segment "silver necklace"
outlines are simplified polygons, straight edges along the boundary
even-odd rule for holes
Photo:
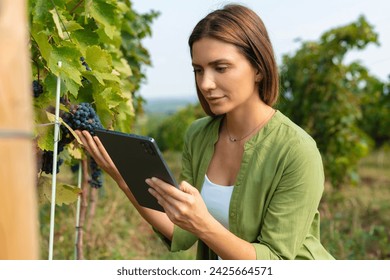
[[[244,136],[240,138],[235,138],[231,136],[228,128],[227,121],[226,122],[226,129],[228,136],[229,141],[232,142],[239,142],[241,141],[250,135],[257,129],[261,127],[269,118],[274,111],[273,109],[272,109],[269,115],[253,129],[247,134]]]

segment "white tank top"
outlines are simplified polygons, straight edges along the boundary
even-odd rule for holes
[[[230,201],[232,193],[234,186],[224,186],[216,184],[210,181],[206,174],[204,182],[201,192],[201,195],[211,215],[218,221],[226,228],[229,229],[229,209]]]

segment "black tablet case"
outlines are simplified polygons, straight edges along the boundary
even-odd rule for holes
[[[160,211],[164,211],[157,201],[148,191],[149,186],[145,181],[147,178],[156,177],[168,183],[177,187],[177,184],[173,175],[169,169],[154,139],[149,137],[132,134],[127,134],[115,131],[100,129],[95,129],[97,135],[133,194],[140,205]]]

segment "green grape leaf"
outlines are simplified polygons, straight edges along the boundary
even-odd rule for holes
[[[50,54],[50,58],[48,62],[48,66],[55,76],[61,75],[61,79],[62,79],[65,86],[74,97],[77,97],[78,91],[81,85],[81,64],[80,62],[81,52],[77,49],[67,46],[55,46]],[[61,68],[57,65],[59,61],[63,62]]]
[[[81,160],[83,155],[82,150],[78,147],[76,147],[73,143],[69,143],[66,148],[70,156],[74,159]]]
[[[60,103],[60,110],[65,111],[63,112],[68,112],[69,113],[70,112],[68,108],[63,104]]]
[[[85,71],[85,73],[83,73],[84,77],[90,81],[95,82],[97,82],[103,86],[105,86],[105,83],[103,79],[99,73],[101,72],[93,71],[93,73],[90,71]]]
[[[77,201],[78,197],[82,190],[76,186],[61,183],[57,183],[56,188],[56,192],[55,201],[56,205],[61,206],[64,204],[68,205],[73,203]],[[52,176],[41,175],[38,180],[38,200],[41,205],[47,202],[52,202]]]
[[[115,71],[111,72],[113,73],[101,73],[101,77],[105,80],[107,81],[111,81],[115,82],[119,84],[121,81],[118,75],[120,73],[115,73]]]
[[[34,131],[34,135],[35,135],[38,147],[42,150],[48,150],[53,151],[54,135],[54,125],[48,120],[46,112],[43,108],[47,108],[51,106],[52,100],[47,93],[43,93],[39,98],[34,98],[34,118],[35,122]]]
[[[53,142],[54,144],[54,125],[44,125],[42,126],[38,126],[36,129],[38,135],[37,136],[37,143],[38,147],[42,150],[53,151],[54,147]]]
[[[120,23],[116,23],[116,17],[118,17],[118,13],[116,7],[105,0],[94,0],[96,1],[91,1],[91,6],[90,4],[89,10],[90,14],[96,21],[104,26],[104,31],[108,38],[113,39],[115,34],[115,33],[119,33],[115,25]]]
[[[125,59],[123,58],[122,57],[119,61],[115,60],[113,61],[113,65],[115,69],[121,73],[124,77],[127,77],[132,76],[132,71],[129,65]]]
[[[48,94],[47,93],[47,97],[51,99],[51,103],[50,105],[54,106],[56,94],[57,86],[57,78],[54,74],[50,73],[49,72],[44,81],[45,88]],[[67,89],[65,85],[64,80],[61,79],[60,96],[64,96],[64,95],[67,91]],[[46,106],[44,106],[40,108],[46,108]]]
[[[105,80],[108,81],[113,81],[119,83],[120,83],[120,80],[118,76],[114,74],[110,73],[106,73],[94,72],[95,79],[96,78],[99,82],[99,83],[103,85],[103,86],[106,85]]]
[[[76,81],[70,79],[64,78],[63,83],[64,81],[65,87],[76,99],[78,95],[78,91],[80,87],[80,85],[75,82]]]
[[[103,50],[98,46],[94,45],[94,46],[87,47],[85,57],[85,59],[88,64],[93,71],[95,71],[103,73],[107,72],[111,72],[111,70],[112,60],[110,55],[107,51]]]
[[[62,10],[58,9],[53,9],[49,11],[52,15],[53,20],[57,29],[59,37],[63,40],[69,40],[70,38],[70,33],[72,32],[83,28],[81,25],[76,22],[72,20],[69,20],[63,15]]]
[[[42,174],[40,175],[38,174],[37,186],[38,194],[38,204],[41,205],[45,204],[49,201],[47,197],[47,193],[44,193],[51,188],[52,181],[49,177]],[[51,195],[51,191],[50,189],[50,193]]]
[[[81,189],[76,186],[74,186],[66,184],[59,184],[56,189],[56,204],[59,205],[65,204],[68,205],[77,201],[78,197],[81,192]]]
[[[51,9],[53,10],[48,11],[52,14],[53,20],[57,29],[58,34],[61,39],[65,39],[64,33],[62,29],[62,25],[61,25],[59,17],[55,9]]]
[[[40,24],[34,25],[31,30],[31,33],[34,39],[38,46],[40,52],[43,58],[47,61],[50,59],[50,55],[52,51],[52,47],[48,41],[48,32],[46,31],[40,31],[44,28],[39,28]]]
[[[95,101],[97,112],[102,123],[104,127],[111,127],[112,123],[113,113],[110,108],[109,103],[114,95],[112,89],[113,88],[108,87],[101,91],[94,91],[93,96]]]
[[[119,104],[117,108],[117,112],[118,112],[116,116],[115,129],[123,132],[130,133],[131,127],[132,126],[128,124],[131,124],[135,115],[133,107],[131,100],[128,100],[128,102],[123,102]]]
[[[91,21],[84,25],[84,29],[75,30],[72,34],[72,39],[76,41],[78,43],[81,50],[84,55],[85,53],[85,49],[89,46],[95,45],[99,45],[99,37],[94,30],[95,28],[96,30],[96,23],[92,21]]]
[[[34,7],[32,11],[33,17],[33,23],[39,23],[46,22],[46,20],[49,16],[47,12],[49,10],[49,6],[52,7],[52,5],[49,1],[45,0],[36,0],[35,6]]]

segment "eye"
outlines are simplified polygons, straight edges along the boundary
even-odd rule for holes
[[[204,71],[200,68],[193,68],[193,72],[196,74],[200,74]]]
[[[220,65],[222,66],[217,66],[216,65],[215,70],[220,73],[224,73],[227,69],[228,67],[224,65]]]

